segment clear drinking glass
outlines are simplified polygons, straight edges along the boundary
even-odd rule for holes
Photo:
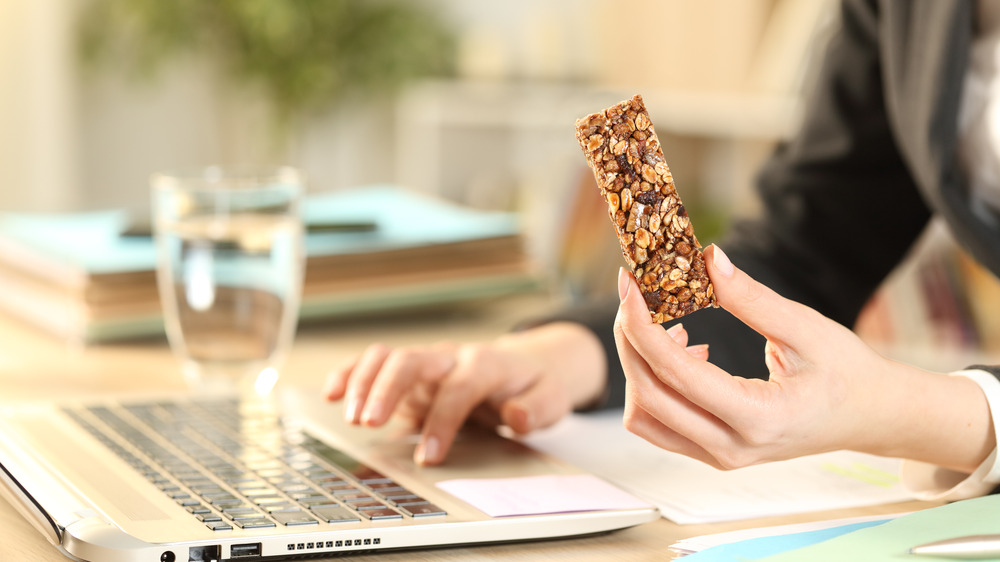
[[[278,370],[290,349],[296,328],[304,273],[304,233],[299,208],[305,188],[301,174],[293,168],[255,169],[231,169],[212,167],[192,173],[155,173],[151,178],[154,232],[157,251],[157,277],[167,336],[171,347],[181,361],[184,377],[194,390],[209,392],[224,391],[265,395],[278,379]]]

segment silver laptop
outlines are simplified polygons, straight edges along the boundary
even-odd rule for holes
[[[533,540],[598,533],[637,525],[660,517],[655,507],[632,507],[561,513],[493,517],[436,486],[438,482],[455,479],[577,474],[582,472],[490,431],[469,429],[460,435],[444,467],[418,467],[411,461],[415,437],[397,426],[374,430],[346,425],[341,409],[322,400],[316,392],[285,391],[267,402],[241,403],[229,398],[158,397],[72,403],[11,404],[0,409],[0,473],[2,494],[57,548],[71,558],[104,562],[178,562],[275,560],[503,541]]]

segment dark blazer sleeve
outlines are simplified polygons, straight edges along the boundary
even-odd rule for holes
[[[757,217],[737,222],[719,244],[738,267],[787,298],[800,302],[844,325],[852,327],[865,303],[893,269],[901,262],[929,223],[931,213],[900,151],[885,100],[886,77],[882,53],[899,46],[883,44],[879,32],[884,26],[874,1],[848,0],[841,4],[839,27],[830,39],[805,106],[803,121],[793,138],[778,147],[759,174],[756,182],[763,210]],[[710,343],[710,359],[733,374],[758,377],[767,375],[762,356],[763,339],[723,313],[714,315],[698,312],[682,320],[694,341]]]
[[[864,304],[883,280],[904,257],[929,222],[931,213],[900,153],[886,107],[884,77],[879,31],[883,25],[873,2],[852,0],[842,3],[839,29],[830,40],[823,64],[807,103],[802,127],[790,141],[779,146],[758,176],[758,188],[764,211],[760,217],[737,224],[720,245],[741,268],[790,299],[805,303],[844,325],[852,326]]]
[[[839,28],[831,38],[807,102],[801,128],[790,141],[780,145],[759,174],[757,183],[763,210],[759,216],[737,223],[719,244],[740,268],[786,297],[808,305],[844,325],[853,326],[864,303],[912,246],[932,216],[898,150],[884,98],[884,71],[879,42],[879,11],[872,1],[849,0],[842,3]],[[682,319],[693,343],[709,343],[711,361],[736,376],[767,377],[763,356],[764,339],[720,308],[699,311]],[[590,327],[604,343],[609,355],[609,389],[606,406],[620,405],[624,399],[624,381],[615,350],[612,331],[616,302],[569,312],[562,318],[576,320]]]

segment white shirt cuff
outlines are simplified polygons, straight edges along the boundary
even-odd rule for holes
[[[980,496],[990,492],[1000,481],[1000,461],[996,447],[994,449],[973,473],[968,474],[917,461],[904,460],[901,467],[901,480],[904,486],[913,493],[917,499],[954,501]],[[972,369],[949,373],[955,376],[964,376],[971,379],[978,384],[984,393],[991,413],[994,435],[998,437],[996,442],[1000,444],[1000,437],[996,434],[1000,427],[1000,379],[986,371]]]

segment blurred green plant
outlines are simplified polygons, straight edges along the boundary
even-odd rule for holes
[[[307,113],[329,109],[356,95],[363,97],[391,94],[407,81],[422,76],[451,74],[454,64],[454,36],[445,24],[417,3],[400,0],[92,0],[85,3],[78,30],[79,48],[85,68],[111,67],[119,68],[133,78],[152,78],[167,60],[185,53],[214,58],[239,85],[251,84],[261,89],[271,105],[277,129],[285,132]]]

